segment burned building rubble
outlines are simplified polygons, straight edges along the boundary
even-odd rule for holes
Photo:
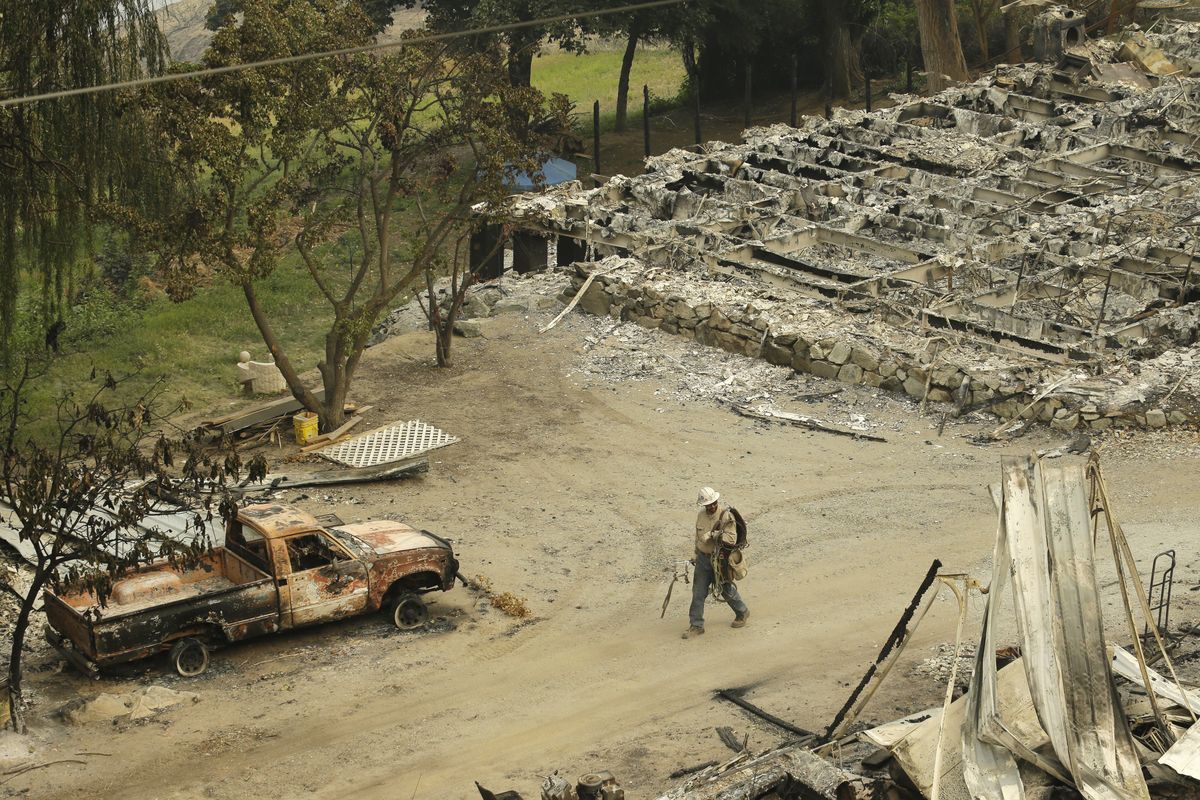
[[[927,98],[898,96],[896,106],[871,113],[839,110],[831,120],[808,117],[800,125],[748,129],[741,144],[714,142],[649,158],[645,175],[614,177],[594,190],[572,183],[518,201],[519,241],[558,236],[558,263],[574,265],[582,308],[847,383],[862,383],[963,410],[987,409],[1004,418],[1035,419],[1061,429],[1183,425],[1200,421],[1200,76],[1200,23],[1168,22],[1148,32],[1133,31],[1116,40],[1086,41],[1066,51],[1060,63],[1002,66],[978,81]]]

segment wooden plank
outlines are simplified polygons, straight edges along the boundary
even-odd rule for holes
[[[332,444],[343,436],[363,420],[363,416],[355,416],[335,430],[326,434],[322,434],[315,438],[312,443],[301,448],[301,452],[306,453],[323,448]]]
[[[781,422],[812,430],[874,442],[887,442],[885,438],[869,433],[835,427],[815,419],[794,413],[761,407],[753,408],[743,405],[733,405],[734,411],[743,416],[759,420]]]
[[[222,418],[218,421],[206,423],[207,427],[220,428],[224,433],[229,434],[275,418],[292,414],[298,411],[303,407],[301,403],[293,397],[289,396],[248,409],[235,416]],[[319,402],[323,402],[325,397],[325,389],[314,390],[314,395]]]

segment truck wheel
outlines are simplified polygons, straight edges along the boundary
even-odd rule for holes
[[[195,677],[203,673],[209,665],[209,652],[207,646],[197,638],[187,637],[179,640],[174,644],[170,652],[170,660],[177,673],[182,677]]]
[[[390,607],[392,622],[400,629],[413,629],[421,627],[428,621],[429,613],[427,605],[417,594],[404,594],[395,599]]]

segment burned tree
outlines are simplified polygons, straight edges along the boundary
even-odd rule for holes
[[[212,545],[201,536],[213,514],[230,512],[234,506],[213,489],[245,469],[235,451],[206,451],[196,443],[168,435],[170,425],[159,386],[131,399],[122,399],[123,380],[92,375],[93,387],[85,396],[68,392],[58,397],[51,434],[31,433],[27,399],[41,374],[28,360],[0,385],[0,510],[5,524],[16,533],[30,568],[27,585],[18,587],[13,580],[0,580],[0,590],[18,605],[8,664],[11,716],[16,731],[26,732],[22,691],[22,656],[31,619],[46,586],[88,591],[103,605],[115,580],[126,570],[161,557],[182,565],[195,559]],[[197,500],[184,542],[140,525],[157,510],[156,486],[170,484],[178,494],[204,487],[203,499]],[[257,477],[266,471],[261,458],[247,467]]]

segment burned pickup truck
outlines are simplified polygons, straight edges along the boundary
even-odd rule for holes
[[[104,667],[169,651],[172,666],[184,678],[201,674],[208,666],[210,648],[270,633],[382,610],[398,628],[417,628],[429,619],[423,593],[453,588],[459,566],[448,540],[397,522],[377,521],[322,527],[316,518],[298,509],[276,504],[246,506],[227,528],[225,545],[206,554],[197,568],[182,572],[165,563],[151,564],[117,580],[104,606],[91,592],[57,594],[49,590],[44,593],[48,641],[75,666],[93,677]]]

